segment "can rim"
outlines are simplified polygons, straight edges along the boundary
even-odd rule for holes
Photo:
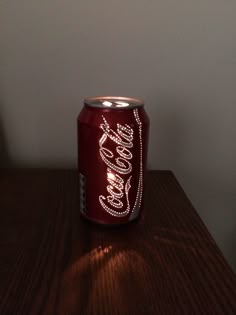
[[[113,109],[117,110],[126,109],[131,109],[144,106],[144,104],[143,100],[137,98],[118,96],[96,96],[94,97],[88,97],[84,99],[84,105],[91,107],[100,108]]]

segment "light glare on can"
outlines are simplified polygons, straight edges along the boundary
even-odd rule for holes
[[[117,101],[116,103],[117,107],[125,107],[129,106],[129,103]]]
[[[107,173],[107,178],[115,181],[115,179],[116,179],[114,174],[110,172]]]
[[[108,107],[112,106],[112,103],[108,101],[104,101],[102,104],[105,106],[110,106]]]

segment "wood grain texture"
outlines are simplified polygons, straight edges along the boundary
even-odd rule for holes
[[[73,170],[16,170],[1,170],[0,185],[0,315],[31,314],[68,315],[73,314],[92,315],[161,314],[236,314],[236,277],[224,259],[220,251],[172,173],[167,171],[149,171],[147,183],[145,216],[140,220],[129,225],[111,229],[94,225],[83,220],[79,215],[78,184],[77,172]]]

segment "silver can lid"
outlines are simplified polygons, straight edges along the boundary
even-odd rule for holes
[[[84,100],[84,103],[86,106],[98,108],[123,109],[131,109],[144,106],[144,102],[142,100],[134,98],[127,97],[113,96],[98,96],[96,97],[89,97]]]

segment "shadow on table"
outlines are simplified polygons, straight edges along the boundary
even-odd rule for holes
[[[235,274],[236,274],[236,258],[235,243],[236,241],[232,241],[231,244],[230,260],[230,264]],[[236,240],[236,227],[231,238],[232,240]]]

